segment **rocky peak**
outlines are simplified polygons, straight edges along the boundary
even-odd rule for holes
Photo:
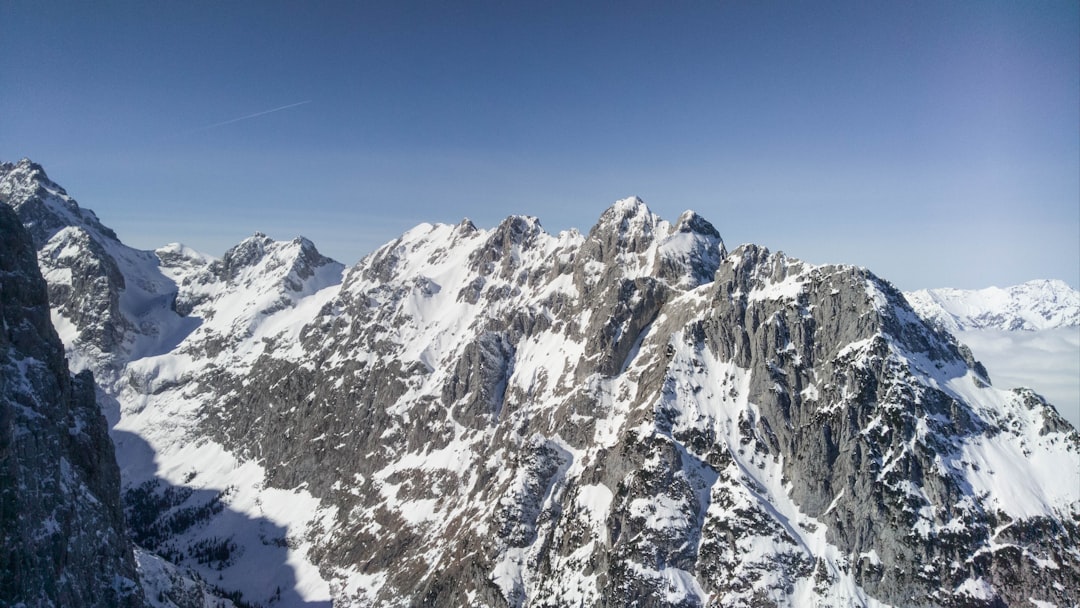
[[[478,231],[478,229],[474,223],[468,218],[463,218],[456,227],[456,230],[458,234],[465,236],[472,234]]]
[[[339,265],[336,261],[320,253],[314,243],[305,237],[300,236],[293,239],[289,244],[289,248],[296,250],[296,261],[293,268],[301,278],[307,278],[318,268],[330,264]]]
[[[721,238],[719,233],[712,224],[693,210],[687,210],[680,215],[676,223],[675,228],[676,232],[683,233],[693,233],[719,240]]]
[[[265,257],[268,250],[275,242],[263,232],[255,232],[252,236],[245,239],[227,251],[223,256],[220,263],[214,265],[217,274],[225,281],[234,280],[242,270],[256,265]]]
[[[749,297],[755,291],[761,292],[769,287],[781,284],[790,276],[799,276],[804,269],[803,263],[797,260],[791,260],[782,252],[773,253],[768,248],[752,244],[744,244],[735,249],[727,257],[723,279],[732,282],[729,290],[733,297]],[[798,294],[800,285],[791,285],[787,293],[777,289],[774,294],[763,295],[758,297],[776,296]]]
[[[41,247],[55,234],[67,226],[76,226],[85,229],[100,240],[118,241],[116,234],[102,224],[92,211],[80,208],[74,199],[68,196],[64,189],[48,178],[41,166],[27,159],[23,159],[16,163],[0,163],[0,202],[13,208],[33,238],[36,249]]]
[[[497,267],[501,267],[503,276],[509,277],[520,262],[519,258],[521,253],[533,247],[539,237],[546,234],[537,218],[528,216],[514,215],[506,218],[490,233],[483,246],[472,252],[469,257],[469,267],[482,276],[490,275]]]
[[[213,262],[213,258],[205,254],[203,254],[180,243],[171,243],[155,250],[154,252],[163,268],[180,268],[185,269],[206,267]]]
[[[334,260],[322,255],[311,241],[303,237],[297,237],[288,242],[278,242],[261,232],[257,232],[226,252],[220,261],[211,263],[211,271],[223,281],[235,281],[247,272],[259,268],[258,276],[279,269],[285,269],[285,274],[295,274],[297,279],[303,280],[313,275],[317,268],[330,264],[337,264]]]
[[[82,209],[31,162],[23,161],[16,165],[6,164],[10,171],[0,175],[0,196],[7,207],[13,209],[32,239],[42,273],[49,278],[49,297],[55,311],[62,317],[74,323],[75,333],[69,333],[86,347],[93,346],[101,357],[91,357],[97,360],[108,359],[106,354],[122,350],[126,335],[133,326],[125,319],[120,309],[121,295],[129,285],[111,252],[122,247],[111,229],[102,225],[91,211]],[[78,369],[86,368],[90,357],[79,357],[73,365]],[[103,368],[95,366],[101,381]]]
[[[372,564],[385,575],[367,605],[403,595],[460,604],[441,582],[452,577],[462,588],[489,589],[494,580],[509,605],[557,605],[568,589],[593,588],[584,604],[707,605],[754,605],[755,598],[778,597],[791,604],[811,603],[811,595],[912,605],[907,590],[944,596],[920,605],[964,605],[958,587],[1016,565],[1006,554],[990,555],[987,535],[1005,523],[980,507],[966,510],[963,531],[952,534],[954,514],[980,499],[968,495],[961,449],[986,426],[975,400],[1006,399],[980,381],[952,344],[918,321],[896,290],[864,269],[848,266],[814,266],[751,244],[726,255],[716,229],[691,212],[672,225],[641,213],[643,205],[632,201],[611,208],[587,239],[542,239],[529,251],[527,226],[514,218],[472,240],[454,239],[455,227],[422,225],[364,262],[394,261],[328,306],[309,342],[337,364],[301,369],[267,358],[250,377],[281,377],[292,370],[306,378],[287,400],[278,393],[253,406],[223,408],[214,428],[231,429],[237,445],[265,444],[261,451],[295,464],[278,469],[282,488],[303,482],[349,514],[329,551],[362,569]],[[250,432],[254,415],[291,404],[311,412],[305,438],[350,448],[323,451],[317,463],[302,453],[310,441],[278,438],[304,427],[274,419],[260,437]],[[440,579],[390,566],[388,543],[416,556],[430,537],[461,558],[440,563]],[[1024,541],[1032,555],[1070,567],[1075,561],[1051,542]],[[535,283],[518,277],[565,254],[567,273],[553,271]],[[494,266],[485,277],[457,262],[469,254]],[[414,524],[412,507],[434,504],[439,516]],[[334,476],[324,470],[357,471],[355,492]],[[670,591],[673,572],[703,589]],[[475,459],[447,471],[447,453]],[[1055,436],[1025,448],[1051,454]],[[388,523],[374,535],[364,526],[376,515]],[[1033,582],[999,583],[1032,594]],[[636,252],[628,239],[648,236]],[[934,577],[920,575],[923,565],[934,565]],[[405,523],[391,524],[395,507]],[[1030,416],[1046,415],[1037,402]],[[984,560],[967,569],[972,554]],[[500,272],[512,260],[514,273]]]
[[[0,162],[0,179],[4,179],[7,188],[17,188],[23,192],[38,193],[47,190],[63,195],[67,194],[64,189],[48,178],[42,166],[26,158],[15,163],[9,162]]]
[[[285,288],[302,258],[319,259],[305,241],[273,242],[261,234],[231,251],[236,280],[182,283],[181,292],[202,294],[178,346],[162,357],[131,358],[119,389],[126,427],[155,441],[155,459],[185,491],[238,484],[238,494],[211,499],[288,518],[288,537],[264,537],[250,527],[234,535],[236,563],[194,564],[208,532],[240,523],[230,513],[163,539],[183,563],[262,592],[251,557],[270,543],[288,548],[292,564],[309,558],[331,585],[334,605],[604,605],[697,606],[805,605],[992,606],[1032,602],[1077,603],[1076,493],[1051,478],[1077,478],[1077,436],[1033,394],[1010,394],[986,385],[941,337],[916,319],[891,286],[859,267],[810,265],[754,245],[727,254],[715,228],[690,211],[671,224],[654,216],[639,199],[625,199],[607,209],[587,239],[572,231],[551,237],[531,218],[511,217],[494,229],[424,223],[359,262],[343,283],[323,266],[298,292]],[[169,250],[170,272],[200,265],[181,250]],[[221,449],[236,459],[237,468],[209,481],[217,467]],[[284,496],[319,498],[322,507],[283,508]],[[165,503],[153,524],[167,530],[179,504]]]
[[[845,265],[812,265],[760,246],[749,244],[735,249],[716,273],[717,292],[739,310],[752,311],[763,303],[770,305],[780,304],[798,311],[800,321],[817,317],[824,311],[826,319],[845,317],[845,323],[820,323],[816,329],[824,343],[847,344],[880,341],[882,345],[892,344],[906,352],[920,354],[942,366],[970,368],[985,382],[989,383],[985,368],[949,335],[923,323],[899,291],[889,283],[863,268]],[[841,299],[845,302],[844,307],[837,305]]]
[[[635,217],[639,217],[646,218],[655,217],[645,202],[639,196],[632,196],[626,198],[617,200],[602,213],[598,223],[616,222]]]
[[[542,227],[538,218],[531,216],[517,215],[513,215],[506,218],[494,231],[493,236],[499,235],[516,244],[524,244],[538,235],[544,232]]]
[[[657,249],[655,267],[657,276],[671,284],[686,288],[692,288],[712,281],[715,273],[727,252],[719,233],[711,223],[692,211],[687,211],[682,214],[669,234],[662,238]]]
[[[608,261],[613,256],[623,253],[631,254],[644,252],[653,242],[654,232],[661,220],[655,215],[639,197],[631,197],[617,201],[602,213],[596,225],[590,230],[583,248],[596,261]]]

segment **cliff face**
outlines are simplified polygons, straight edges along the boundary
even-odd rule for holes
[[[34,244],[14,211],[0,204],[0,317],[4,326],[0,338],[0,560],[0,604],[38,606],[142,606],[131,544],[126,533],[120,495],[120,476],[104,417],[96,401],[93,377],[88,371],[71,377],[64,355],[64,348],[51,324],[47,287],[38,268]]]

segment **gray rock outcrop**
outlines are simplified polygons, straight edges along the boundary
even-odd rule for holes
[[[143,606],[130,539],[127,535],[120,496],[120,476],[104,417],[96,401],[93,377],[88,371],[71,377],[65,360],[63,346],[51,324],[47,287],[39,272],[33,240],[12,209],[0,204],[0,317],[4,329],[0,336],[0,605],[45,607],[96,606]]]

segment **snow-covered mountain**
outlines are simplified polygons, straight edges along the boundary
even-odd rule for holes
[[[1006,288],[990,288],[978,290],[936,289],[905,293],[906,298],[920,316],[956,335],[987,368],[996,382],[1008,386],[1028,386],[1044,396],[1076,427],[1080,427],[1080,293],[1061,280],[1040,280]]]
[[[35,242],[72,361],[106,377],[100,398],[118,412],[113,429],[132,533],[140,544],[248,603],[282,605],[678,606],[914,606],[1075,605],[1080,596],[1080,435],[1034,392],[998,389],[950,335],[925,323],[892,286],[858,267],[809,265],[751,244],[728,252],[713,225],[691,211],[667,223],[636,199],[619,200],[588,233],[547,234],[536,218],[513,216],[491,230],[471,224],[418,226],[346,270],[303,239],[279,243],[256,233],[217,261],[174,244],[152,253],[129,250],[106,231],[86,228],[89,216],[27,161],[0,165],[0,200],[19,211],[25,225],[48,226]],[[85,284],[108,290],[89,307]],[[178,586],[161,586],[165,606]],[[80,228],[87,239],[63,236]]]
[[[921,316],[938,324],[946,330],[954,332],[981,329],[993,329],[1011,331],[1031,331],[1080,326],[1080,293],[1061,280],[1038,280],[1006,288],[993,287],[976,290],[966,290],[947,288],[922,290],[904,293],[910,304]]]
[[[47,279],[52,321],[64,342],[73,371],[92,371],[97,380],[98,400],[109,421],[123,480],[129,526],[137,543],[179,563],[176,569],[149,551],[136,551],[149,605],[162,608],[231,605],[230,598],[257,606],[275,598],[282,605],[301,605],[304,600],[329,600],[328,587],[304,552],[291,549],[288,533],[302,534],[315,500],[293,499],[293,492],[274,500],[272,509],[263,509],[260,498],[275,495],[275,490],[262,491],[262,473],[256,464],[232,461],[227,452],[190,431],[199,413],[184,410],[181,403],[147,411],[137,389],[146,365],[164,355],[181,367],[195,360],[212,368],[217,362],[212,355],[233,344],[228,356],[243,357],[246,351],[261,348],[252,327],[261,319],[294,303],[320,281],[340,281],[341,265],[319,255],[308,240],[277,244],[258,233],[218,260],[175,244],[153,251],[132,250],[49,179],[40,166],[25,160],[18,163],[0,163],[0,201],[14,209],[32,238],[40,269]],[[242,565],[227,569],[231,547],[246,554]],[[196,466],[204,469],[200,479],[190,475]],[[185,359],[188,349],[199,354]],[[137,396],[118,400],[124,393]]]

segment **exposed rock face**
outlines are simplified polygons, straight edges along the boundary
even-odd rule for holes
[[[247,504],[272,512],[276,501],[310,495],[320,506],[296,517],[282,542],[319,565],[337,606],[473,605],[494,606],[712,606],[865,605],[927,606],[1074,605],[1080,598],[1080,480],[1080,447],[1080,435],[1035,393],[991,388],[985,372],[955,340],[922,322],[889,284],[856,267],[808,265],[752,244],[727,252],[714,226],[690,211],[672,224],[654,216],[638,198],[608,208],[589,233],[546,234],[535,218],[512,216],[491,231],[471,224],[418,226],[344,272],[302,239],[281,244],[256,233],[216,262],[174,245],[156,253],[178,323],[174,346],[147,354],[117,350],[123,369],[109,393],[120,401],[122,428],[141,433],[162,462],[180,463],[219,450],[259,475],[195,505],[206,470],[172,463],[171,490],[144,495],[184,510]],[[186,529],[174,541],[195,550],[194,533]],[[167,528],[150,513],[147,534]],[[225,577],[242,570],[220,560]]]
[[[127,361],[167,352],[195,326],[176,311],[178,288],[154,252],[136,250],[121,243],[114,232],[103,225],[92,211],[82,208],[58,185],[51,181],[40,166],[25,159],[16,163],[0,163],[0,202],[14,209],[32,237],[42,274],[48,282],[54,323],[66,345],[73,370],[92,369],[99,384],[113,392]]]
[[[125,286],[125,278],[115,259],[103,246],[104,241],[118,243],[115,233],[101,224],[93,212],[81,208],[61,187],[50,180],[40,166],[25,159],[17,163],[0,163],[0,201],[12,207],[31,236],[34,248],[39,254],[41,273],[48,277],[51,301],[57,303],[57,313],[69,320],[78,332],[77,340],[85,351],[93,351],[96,356],[120,350],[125,334],[133,329],[120,310],[120,295]]]
[[[511,218],[488,234],[468,226],[422,226],[369,257],[347,273],[341,291],[301,333],[305,351],[292,360],[269,348],[247,374],[221,374],[203,395],[215,404],[202,431],[266,464],[271,484],[306,488],[337,507],[338,519],[315,553],[330,576],[378,584],[343,583],[339,599],[361,604],[621,605],[754,605],[871,602],[910,606],[1021,604],[1031,597],[1064,605],[1077,598],[1077,488],[1036,496],[1040,515],[989,487],[982,468],[1004,466],[987,449],[1076,461],[1077,433],[1033,396],[990,389],[985,374],[951,338],[924,325],[892,287],[861,269],[810,266],[751,245],[727,255],[713,227],[691,215],[672,227],[632,199],[610,208],[589,235],[547,236],[530,218]]]
[[[104,416],[96,403],[93,376],[87,371],[72,377],[68,371],[62,344],[51,324],[46,285],[38,269],[33,240],[12,210],[0,204],[0,318],[4,323],[0,339],[0,574],[0,604],[35,606],[143,606],[131,545],[126,532],[120,496],[120,477]]]
[[[781,562],[790,565],[787,583],[813,570],[816,585],[848,576],[870,596],[895,605],[946,605],[969,602],[1019,604],[1039,595],[1058,605],[1075,601],[1076,588],[1064,594],[1054,591],[1054,576],[1031,575],[1034,563],[1053,563],[1072,573],[1080,571],[1080,561],[1067,547],[1075,545],[1079,534],[1075,517],[1063,517],[1048,542],[1032,544],[1012,538],[1011,529],[1042,524],[1044,516],[1023,522],[1010,498],[974,493],[964,468],[984,466],[973,453],[992,437],[1029,456],[1062,445],[1066,454],[1077,454],[1080,438],[1045,404],[1019,393],[1005,396],[1009,408],[998,409],[963,397],[972,388],[986,387],[985,374],[949,336],[929,330],[907,306],[901,293],[864,271],[840,267],[811,268],[751,246],[738,250],[716,276],[713,299],[722,302],[707,317],[703,344],[714,355],[750,372],[748,401],[757,406],[758,428],[754,442],[765,452],[779,451],[786,493],[804,515],[828,527],[824,539],[845,557],[832,564],[805,553]],[[1077,487],[1061,494],[1062,513],[1076,512]],[[978,581],[993,582],[994,593],[964,593]],[[1008,419],[1014,416],[1035,418],[1028,429]],[[1027,570],[1027,575],[1005,576]]]

